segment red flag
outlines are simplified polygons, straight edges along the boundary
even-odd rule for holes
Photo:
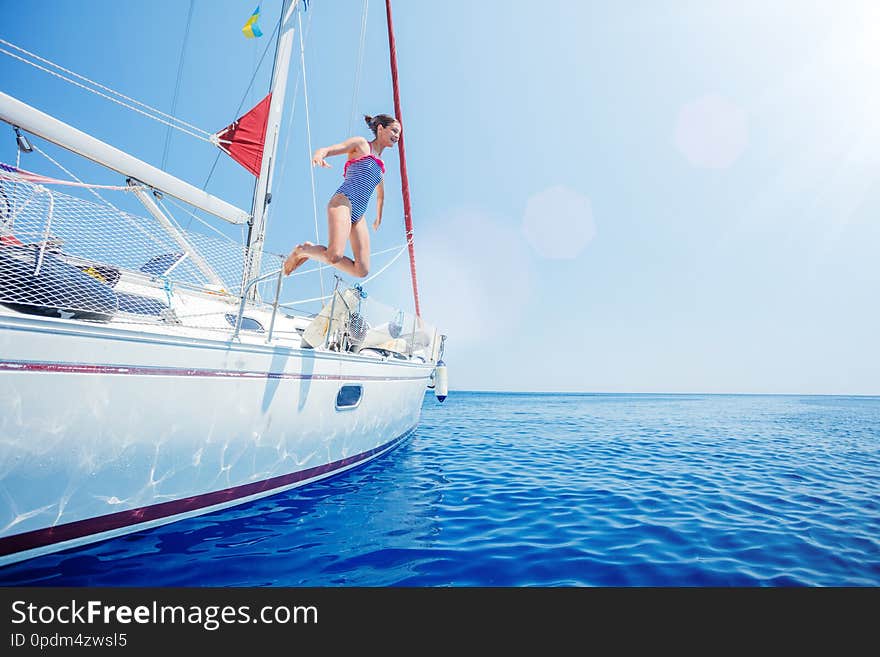
[[[218,146],[254,175],[259,176],[261,167],[271,98],[270,92],[265,98],[244,115],[222,130],[215,135],[218,141]]]

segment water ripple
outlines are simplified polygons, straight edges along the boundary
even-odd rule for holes
[[[248,505],[0,569],[0,585],[52,586],[880,586],[880,398],[834,397],[681,395],[540,395],[454,392],[442,406],[428,395],[419,431],[398,450],[360,469]]]

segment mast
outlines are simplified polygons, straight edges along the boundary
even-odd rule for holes
[[[401,181],[404,210],[404,216],[410,263],[411,276],[414,300],[415,313],[417,317],[421,318],[416,273],[412,219],[406,163],[404,141],[404,131],[402,131],[398,143]],[[390,0],[386,0],[386,14],[394,98],[395,114],[398,121],[403,122],[400,102],[396,50]]]
[[[249,219],[246,212],[116,148],[22,102],[0,91],[0,119],[55,144],[167,194],[204,211],[234,224],[243,224]]]
[[[269,203],[271,202],[271,188],[280,127],[286,91],[290,56],[291,58],[294,30],[294,15],[299,0],[283,0],[281,15],[281,26],[277,43],[270,90],[271,98],[261,167],[255,188],[252,209],[252,220],[248,234],[247,252],[242,281],[242,290],[246,289],[248,282],[260,274],[260,269]],[[257,291],[255,285],[248,294],[251,299],[257,300]]]

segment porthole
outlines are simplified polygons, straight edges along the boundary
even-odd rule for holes
[[[356,408],[360,403],[363,393],[363,386],[359,384],[355,385],[343,385],[338,391],[336,399],[336,410],[348,410]]]
[[[263,333],[264,329],[260,322],[250,317],[244,316],[241,323],[241,330],[258,332]],[[237,318],[237,315],[229,313],[225,315],[227,321],[231,326],[235,327]]]

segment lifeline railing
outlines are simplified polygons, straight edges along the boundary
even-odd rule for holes
[[[238,340],[244,313],[248,300],[248,294],[255,285],[274,276],[278,277],[269,331],[267,338],[267,342],[271,342],[276,317],[279,303],[280,293],[282,287],[283,269],[282,268],[254,278],[248,282],[242,291],[240,304],[232,340]]]
[[[268,342],[278,339],[280,309],[289,318],[288,306],[319,302],[318,311],[332,296],[282,303],[283,283],[282,256],[266,252],[263,259],[264,271],[247,282],[245,290],[225,286],[240,281],[245,249],[236,242],[186,230],[175,223],[175,229],[185,236],[185,240],[226,284],[221,288],[208,279],[180,243],[154,215],[133,214],[107,203],[101,204],[52,190],[13,171],[1,171],[0,176],[0,303],[14,306],[31,305],[38,314],[46,309],[76,312],[79,319],[99,312],[104,321],[139,324],[161,323],[214,331],[233,330],[233,339],[241,339],[247,307],[260,308],[269,315],[269,303],[248,299],[256,285],[266,284],[258,297],[271,302],[271,319],[268,326]],[[421,319],[368,297],[357,303],[358,332],[364,332],[363,344],[386,352],[431,357],[436,339]],[[175,293],[184,289],[209,295],[197,303],[174,303]],[[222,307],[206,302],[212,296],[236,307],[225,320]],[[329,329],[340,329],[336,314],[329,307],[322,313],[329,318]],[[296,311],[297,318],[315,320],[319,312]],[[70,293],[72,280],[80,281],[74,294]],[[292,276],[315,272],[306,268]],[[343,283],[338,283],[333,295],[340,293]]]
[[[425,323],[423,319],[369,298],[360,284],[350,285],[337,274],[333,274],[336,282],[329,301],[311,320],[319,322],[319,342],[312,336],[312,347],[320,346],[325,349],[344,351],[374,350],[387,356],[396,355],[400,357],[419,358],[427,362],[437,362],[441,356],[445,336],[441,336],[436,328]],[[283,271],[278,269],[253,278],[243,286],[231,340],[240,340],[246,309],[260,304],[249,298],[249,292],[258,284],[276,278],[275,291],[266,343],[272,343],[284,280]],[[302,338],[308,337],[305,330]],[[339,304],[345,305],[343,311]]]

